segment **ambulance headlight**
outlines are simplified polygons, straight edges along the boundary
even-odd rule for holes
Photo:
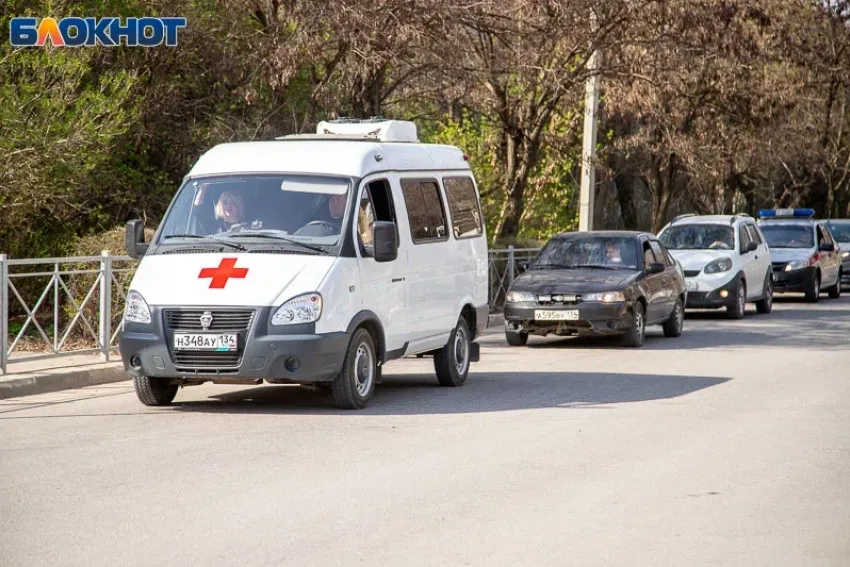
[[[317,321],[320,317],[322,312],[322,298],[320,294],[316,293],[310,293],[290,299],[278,308],[272,317],[271,322],[272,325],[283,325],[309,323]]]
[[[146,302],[141,294],[131,289],[127,295],[124,316],[125,320],[132,322],[146,324],[151,323],[151,312]]]

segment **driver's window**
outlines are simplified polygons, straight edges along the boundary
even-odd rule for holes
[[[358,243],[362,257],[371,257],[373,250],[373,243],[372,238],[373,236],[372,225],[375,220],[375,210],[370,195],[368,187],[364,187],[362,193],[358,209],[357,229],[358,233]]]
[[[745,225],[741,224],[739,228],[740,252],[745,254],[749,245],[752,241],[750,237],[749,233],[746,229]]]
[[[650,264],[656,263],[656,259],[650,246],[648,242],[644,242],[643,245],[644,260],[645,268],[649,268]]]

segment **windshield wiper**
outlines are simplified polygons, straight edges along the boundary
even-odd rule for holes
[[[319,247],[300,242],[280,235],[263,232],[240,232],[228,235],[231,238],[243,237],[264,238],[276,240],[299,246],[322,254],[327,254],[326,250]]]
[[[579,264],[572,267],[579,269],[583,268],[594,269],[619,270],[623,269],[625,268],[611,266],[591,264]]]
[[[530,269],[537,268],[559,268],[559,269],[563,268],[568,269],[573,268],[573,266],[561,264],[545,263],[540,264],[533,264],[529,266]]]
[[[163,240],[166,240],[176,238],[181,238],[205,240],[209,240],[242,251],[248,250],[248,249],[240,244],[226,241],[210,236],[194,234],[172,234],[164,237]]]

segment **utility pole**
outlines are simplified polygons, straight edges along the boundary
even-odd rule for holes
[[[601,51],[595,48],[588,62],[588,67],[591,73],[586,83],[586,89],[582,159],[582,172],[580,190],[580,208],[579,231],[593,231],[593,224],[595,193],[595,172],[597,129],[597,113],[599,98],[600,82],[599,71],[601,63]],[[591,14],[592,28],[595,34],[597,27],[595,14]]]

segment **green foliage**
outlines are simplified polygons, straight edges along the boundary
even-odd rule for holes
[[[90,190],[99,170],[108,161],[116,141],[138,117],[137,108],[130,95],[137,78],[133,73],[120,70],[92,73],[94,52],[83,50],[72,51],[55,49],[15,50],[0,48],[3,64],[0,68],[0,171],[0,249],[10,254],[35,256],[64,250],[78,227],[74,225],[96,209],[96,194]],[[20,231],[25,226],[31,230]]]
[[[546,133],[538,164],[533,168],[527,192],[528,197],[520,231],[516,238],[497,243],[493,240],[499,213],[506,198],[503,183],[503,167],[499,158],[499,130],[496,122],[484,116],[464,112],[460,118],[445,117],[441,120],[427,124],[419,133],[422,141],[459,146],[469,157],[471,166],[479,185],[488,233],[494,246],[511,245],[534,246],[557,233],[577,229],[577,207],[578,181],[575,176],[581,157],[581,150],[575,130],[576,113],[562,113],[556,116]]]

